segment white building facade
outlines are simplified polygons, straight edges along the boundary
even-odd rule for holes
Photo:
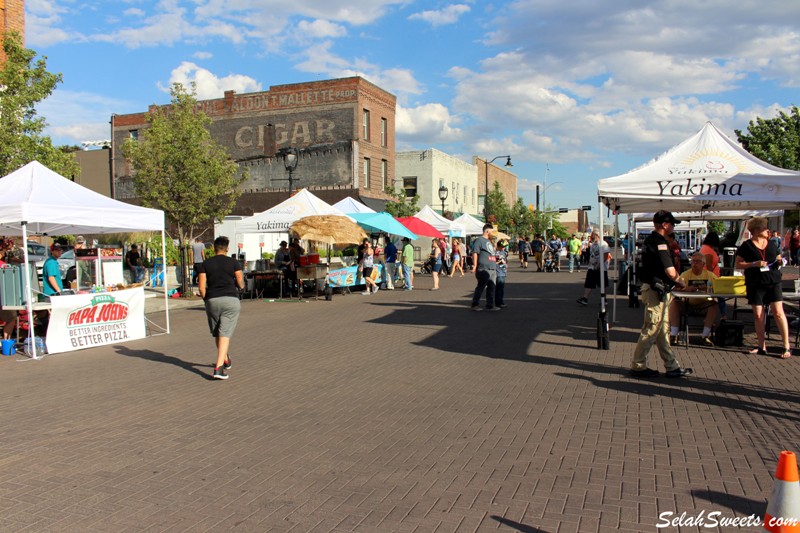
[[[419,195],[419,206],[429,205],[438,212],[442,212],[442,202],[439,196],[439,187],[444,186],[449,190],[444,205],[445,210],[458,214],[467,213],[480,217],[478,189],[478,167],[474,165],[435,149],[419,151],[395,152],[395,190],[405,190],[408,197]]]

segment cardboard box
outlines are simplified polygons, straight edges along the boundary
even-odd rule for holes
[[[712,281],[713,292],[719,294],[737,294],[746,295],[745,281],[743,276],[722,276]]]

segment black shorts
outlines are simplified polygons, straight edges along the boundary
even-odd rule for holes
[[[774,302],[783,302],[781,283],[769,285],[757,285],[753,286],[747,285],[746,290],[747,300],[749,305],[755,305],[764,306]]]
[[[371,278],[372,270],[373,272],[373,267],[363,267],[363,269],[362,274],[363,278]]]
[[[600,271],[593,269],[588,269],[584,285],[584,288],[591,289],[600,288]],[[605,287],[609,287],[608,271],[604,271],[604,279]]]
[[[523,260],[523,262],[528,262],[529,257],[529,253],[525,252],[522,254]]]

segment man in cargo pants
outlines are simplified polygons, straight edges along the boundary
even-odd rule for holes
[[[641,297],[644,305],[644,321],[634,353],[630,372],[631,376],[639,378],[654,378],[660,375],[658,371],[647,367],[647,354],[655,343],[666,368],[665,377],[679,378],[693,373],[691,368],[681,368],[672,351],[669,341],[668,309],[671,298],[669,290],[672,286],[685,289],[685,284],[680,278],[673,264],[666,235],[674,231],[674,226],[679,223],[670,212],[661,209],[653,217],[654,230],[643,243],[642,260],[642,268],[639,276],[642,281]]]

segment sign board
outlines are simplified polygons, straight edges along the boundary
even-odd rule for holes
[[[137,288],[101,293],[92,293],[51,297],[52,310],[46,338],[48,353],[60,353],[80,349],[107,345],[146,337],[144,314],[144,287]]]

